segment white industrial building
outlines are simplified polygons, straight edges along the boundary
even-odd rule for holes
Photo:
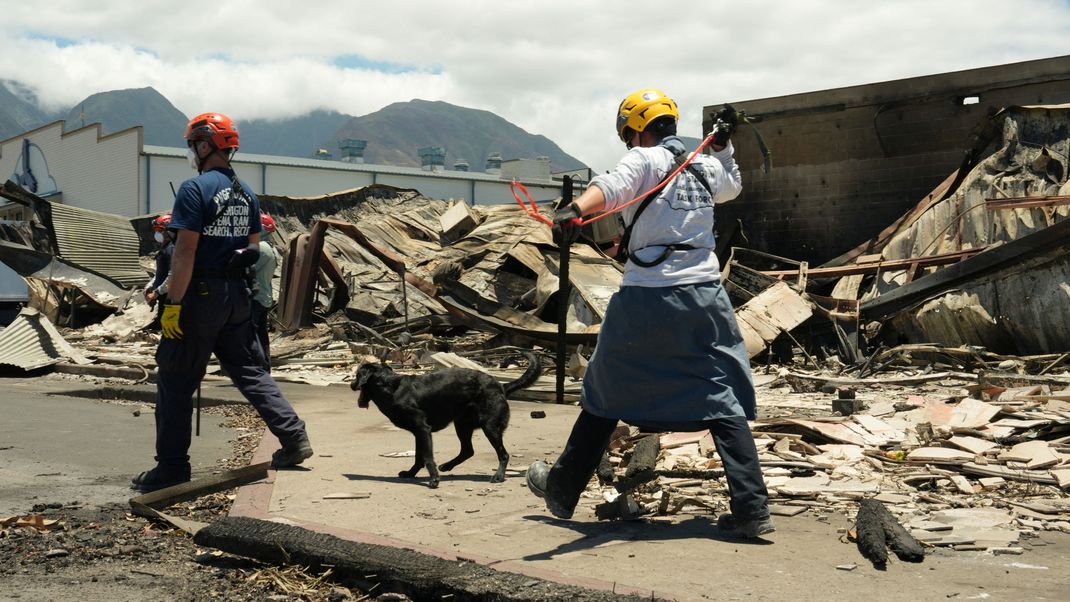
[[[172,207],[174,189],[194,174],[188,164],[185,149],[144,145],[141,126],[102,136],[99,123],[63,133],[64,121],[57,121],[0,142],[0,175],[49,200],[91,210],[133,217],[167,211]],[[240,177],[257,193],[284,196],[315,196],[375,184],[415,190],[430,198],[462,200],[470,204],[515,203],[508,184],[514,179],[524,184],[536,202],[559,197],[561,182],[550,175],[549,158],[506,160],[493,156],[487,158],[488,172],[467,172],[463,163],[448,171],[442,163],[445,149],[430,147],[420,150],[421,157],[427,156],[424,168],[414,168],[364,164],[357,153],[338,160],[247,154],[239,151],[232,164]],[[0,205],[0,219],[18,220],[27,218],[21,204]],[[574,171],[568,174],[585,182],[589,179]],[[358,140],[348,147],[363,149]]]

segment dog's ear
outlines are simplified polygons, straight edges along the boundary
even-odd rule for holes
[[[376,369],[376,364],[364,364],[358,368],[351,383],[351,390],[357,390],[363,387],[373,375]]]

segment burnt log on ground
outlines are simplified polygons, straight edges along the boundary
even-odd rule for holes
[[[624,475],[618,479],[615,487],[618,492],[623,494],[634,489],[639,486],[656,478],[655,467],[660,448],[660,439],[658,435],[650,435],[639,440],[634,446]]]
[[[650,600],[646,597],[627,596],[539,579],[525,575],[495,570],[476,563],[448,560],[406,549],[350,541],[293,526],[245,517],[225,517],[200,530],[194,537],[195,544],[277,565],[298,565],[317,572],[331,569],[334,576],[355,581],[367,590],[378,584],[377,590],[403,593],[416,600],[434,600],[516,602],[552,602],[561,600],[603,602]]]
[[[609,457],[608,453],[603,453],[602,458],[596,470],[596,475],[600,484],[604,486],[610,485],[615,477],[614,469]]]
[[[925,554],[923,545],[907,531],[882,503],[875,500],[868,499],[860,501],[856,522],[857,545],[862,555],[871,561],[876,568],[883,570],[887,564],[888,556],[887,549],[890,548],[900,560],[911,562],[923,562]]]
[[[924,561],[925,551],[923,545],[891,514],[883,504],[874,500],[878,507],[876,511],[880,515],[888,545],[900,560],[911,562],[920,562]]]
[[[874,565],[879,571],[886,568],[888,558],[887,543],[883,522],[874,505],[883,508],[880,503],[874,500],[861,500],[859,506],[855,524],[857,544],[860,553]]]

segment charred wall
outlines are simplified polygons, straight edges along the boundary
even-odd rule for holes
[[[744,126],[732,137],[745,184],[740,199],[718,208],[718,234],[727,238],[739,223],[748,247],[820,264],[869,239],[902,215],[958,167],[974,132],[992,110],[1011,105],[1070,103],[1070,56],[1026,62],[772,98],[735,102],[733,106],[763,119],[757,126],[772,153],[772,172],[763,173],[756,137]],[[721,103],[704,108],[704,132],[708,132]]]

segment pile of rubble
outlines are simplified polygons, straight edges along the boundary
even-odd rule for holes
[[[1021,553],[1026,542],[1042,531],[1070,532],[1070,382],[1070,376],[1049,377],[1062,388],[1040,385],[1010,388],[981,384],[965,385],[944,373],[922,385],[906,386],[836,378],[830,375],[808,375],[781,368],[778,374],[758,377],[767,382],[759,390],[759,419],[752,427],[774,515],[791,516],[807,512],[824,519],[833,514],[854,515],[862,498],[880,501],[924,544],[963,550],[990,550],[997,553]],[[602,474],[585,495],[599,503],[595,513],[606,518],[670,515],[680,512],[723,512],[727,493],[713,440],[708,432],[660,434],[653,453],[636,445],[653,437],[634,428],[619,431],[609,456],[617,476]],[[889,382],[929,376],[897,373],[884,378]],[[647,480],[635,479],[645,456]]]

